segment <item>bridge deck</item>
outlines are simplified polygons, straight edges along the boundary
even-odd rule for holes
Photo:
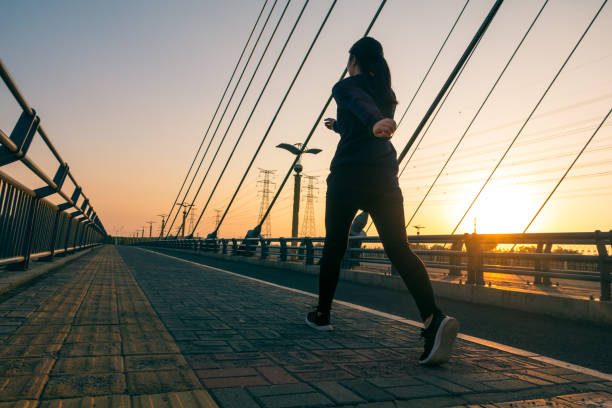
[[[548,403],[563,407],[602,406],[612,400],[612,381],[465,340],[459,340],[452,361],[440,368],[421,367],[416,363],[422,347],[418,327],[402,320],[349,305],[335,305],[333,320],[336,330],[327,334],[314,331],[303,324],[303,316],[315,299],[309,295],[212,268],[200,266],[134,248],[104,247],[18,292],[0,299],[0,407],[143,406],[155,407],[178,406],[280,407],[371,404],[392,401],[410,406],[544,406]],[[512,405],[503,402],[521,401]]]

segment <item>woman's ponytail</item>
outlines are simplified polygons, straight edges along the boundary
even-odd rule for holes
[[[349,51],[350,55],[354,56],[361,72],[370,78],[375,93],[374,97],[377,102],[385,105],[389,104],[396,105],[397,101],[394,93],[391,87],[391,76],[389,68],[383,54],[382,46],[376,39],[369,37],[363,37],[354,44]]]

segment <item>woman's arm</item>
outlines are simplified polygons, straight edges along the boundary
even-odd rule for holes
[[[367,128],[372,129],[375,123],[385,118],[372,97],[361,88],[345,80],[338,83],[332,88],[332,94],[338,106],[348,110],[356,116]]]

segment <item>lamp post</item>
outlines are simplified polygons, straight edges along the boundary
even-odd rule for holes
[[[319,154],[322,150],[316,148],[306,149],[301,153],[302,143],[296,143],[292,145],[287,143],[282,143],[276,146],[278,148],[284,149],[299,157],[298,158],[293,169],[295,171],[294,178],[293,216],[292,221],[292,237],[298,237],[299,208],[300,202],[301,180],[303,167],[301,163],[301,155],[305,153],[314,154]]]
[[[166,214],[162,214],[157,216],[162,217],[161,225],[160,238],[162,238],[164,233],[165,224],[166,218]]]

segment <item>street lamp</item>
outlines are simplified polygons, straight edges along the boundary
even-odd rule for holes
[[[285,149],[298,157],[293,169],[295,171],[294,180],[294,195],[293,208],[292,231],[292,237],[298,237],[298,231],[299,209],[300,200],[301,174],[303,168],[301,161],[301,157],[303,153],[316,154],[321,153],[321,149],[314,148],[306,149],[302,152],[302,143],[296,143],[292,145],[287,143],[282,143],[276,146],[278,148]]]

